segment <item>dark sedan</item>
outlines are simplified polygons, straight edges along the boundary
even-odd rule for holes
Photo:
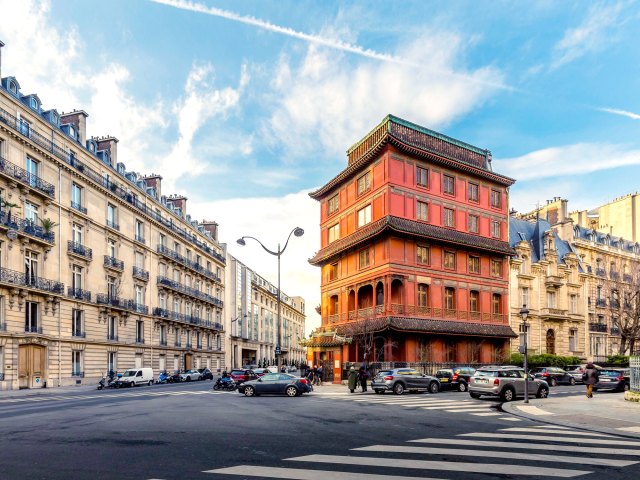
[[[604,368],[599,371],[599,382],[594,386],[593,390],[604,390],[625,391],[630,389],[630,369],[608,369]]]
[[[470,380],[476,370],[476,369],[472,367],[457,366],[451,368],[441,369],[437,371],[435,376],[440,380],[442,390],[443,389],[453,389],[462,392],[467,391]]]
[[[530,370],[530,374],[535,378],[545,380],[551,387],[561,384],[575,385],[576,379],[570,374],[561,368],[555,367],[539,367]]]
[[[238,391],[248,397],[265,394],[284,395],[291,397],[299,396],[310,391],[308,380],[284,373],[269,373],[255,380],[246,381],[238,387]]]
[[[199,368],[198,371],[200,372],[201,376],[200,375],[200,380],[213,380],[213,374],[209,368]]]

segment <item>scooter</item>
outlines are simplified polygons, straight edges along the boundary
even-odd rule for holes
[[[164,371],[160,373],[157,383],[161,384],[162,383],[168,383],[170,376],[171,375],[168,375],[166,371]]]
[[[218,390],[235,391],[237,387],[236,383],[231,378],[227,377],[219,377],[216,381],[213,386],[213,390]]]
[[[118,376],[116,372],[110,371],[107,375],[103,376],[99,382],[97,388],[99,390],[106,388],[116,388],[119,386],[116,384]]]

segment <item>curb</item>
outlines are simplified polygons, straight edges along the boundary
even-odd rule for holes
[[[640,439],[640,433],[627,432],[605,427],[595,426],[589,426],[582,424],[578,424],[564,421],[548,419],[544,419],[539,416],[530,415],[515,408],[517,405],[524,404],[524,401],[517,401],[519,402],[502,403],[499,408],[504,412],[511,415],[525,419],[553,426],[562,426],[578,430],[590,432],[602,433],[633,439]]]

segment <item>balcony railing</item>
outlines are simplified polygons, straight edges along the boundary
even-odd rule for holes
[[[623,281],[627,283],[630,283],[634,280],[633,279],[632,275],[628,274],[623,274]]]
[[[596,306],[599,307],[606,307],[606,299],[596,299]]]
[[[589,323],[589,330],[593,332],[597,332],[606,333],[608,330],[607,324],[597,323]]]
[[[139,267],[134,266],[133,269],[133,277],[134,277],[145,282],[149,280],[149,272]]]
[[[611,270],[613,271],[610,271],[610,279],[615,281],[619,281],[620,280],[620,276],[619,272],[615,271]]]
[[[55,244],[55,232],[47,231],[41,226],[36,225],[33,221],[23,219],[13,214],[9,215],[9,213],[5,211],[0,211],[0,227],[10,230],[15,230],[23,234],[42,240],[47,243],[51,244]]]
[[[541,308],[540,312],[541,316],[552,317],[566,317],[568,312],[566,309],[550,308],[546,307],[548,308]]]
[[[165,246],[161,244],[157,246],[157,251],[161,254],[186,267],[191,269],[196,272],[213,280],[219,282],[221,281],[219,277],[214,273],[201,265],[186,258],[174,251]]]
[[[507,315],[499,313],[479,312],[470,312],[465,310],[447,309],[436,307],[405,305],[401,304],[390,304],[386,309],[384,305],[379,305],[375,307],[368,307],[352,311],[334,314],[329,315],[327,319],[332,323],[340,323],[352,320],[372,318],[375,316],[399,316],[422,317],[432,319],[441,319],[484,323],[503,324],[507,323]]]
[[[33,333],[42,334],[42,327],[37,326],[33,326],[25,325],[25,332],[29,333]]]
[[[97,294],[96,299],[96,303],[100,305],[107,305],[117,309],[130,311],[147,314],[148,308],[144,305],[140,306],[132,300],[123,299],[118,297],[107,294]]]
[[[191,342],[187,342],[186,344],[186,348],[190,349],[191,347],[192,349],[192,344]]]
[[[205,302],[213,304],[217,306],[222,307],[223,303],[222,301],[212,296],[190,287],[188,287],[175,281],[163,276],[158,276],[157,279],[158,286],[162,286],[173,290],[181,293],[187,295],[197,298]]]
[[[70,253],[84,258],[88,260],[92,260],[92,248],[87,247],[80,243],[71,241],[68,241],[68,253]]]
[[[89,302],[91,302],[92,292],[78,288],[74,288],[70,286],[67,291],[67,295],[68,297]]]
[[[124,269],[124,262],[108,255],[104,255],[104,265],[106,268],[110,268],[116,270],[123,271]]]
[[[145,238],[144,237],[139,235],[135,235],[135,240],[140,243],[145,244],[146,242]]]
[[[10,284],[15,286],[28,288],[56,294],[64,295],[64,285],[63,283],[31,275],[1,267],[0,268],[0,283]]]
[[[148,306],[130,301],[129,306],[129,310],[133,311],[131,312],[139,313],[147,315],[148,313]]]
[[[159,317],[191,324],[214,329],[222,332],[223,328],[221,324],[203,319],[192,315],[187,315],[157,307],[153,309],[153,315]]]
[[[611,329],[610,334],[614,336],[619,336],[621,333],[620,329],[621,328],[613,326],[615,327],[611,327]]]
[[[46,151],[74,168],[97,184],[109,189],[116,195],[129,203],[142,212],[160,223],[172,231],[222,263],[226,263],[225,257],[198,239],[185,228],[181,227],[171,218],[164,218],[161,213],[155,211],[153,206],[148,206],[128,191],[107,178],[100,172],[94,170],[79,160],[69,151],[56,144],[51,137],[51,130],[45,136],[4,109],[0,107],[0,121],[16,131]],[[114,168],[113,175],[121,175]],[[96,161],[101,161],[96,156]]]
[[[106,223],[106,225],[110,228],[114,229],[119,231],[119,224],[114,221],[108,220],[107,218]]]
[[[596,268],[595,271],[596,275],[602,277],[606,277],[606,273],[605,269],[601,268]]]
[[[71,203],[71,207],[76,210],[86,215],[87,213],[87,208],[84,207],[78,203],[72,201]]]
[[[55,186],[45,181],[38,176],[27,171],[0,156],[0,172],[26,185],[43,193],[51,198],[55,198]]]

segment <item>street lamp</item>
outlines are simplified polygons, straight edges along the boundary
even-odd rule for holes
[[[523,345],[520,346],[520,350],[524,357],[524,362],[523,362],[525,377],[525,387],[524,392],[525,398],[524,402],[529,404],[529,392],[528,359],[527,337],[528,331],[527,317],[529,313],[529,311],[524,304],[519,313],[522,319],[523,341]]]
[[[289,241],[292,234],[300,238],[304,233],[303,229],[299,227],[295,227],[289,234],[283,248],[280,248],[280,243],[278,243],[277,251],[273,251],[267,248],[261,241],[254,237],[250,236],[244,236],[237,240],[237,244],[244,247],[246,244],[245,239],[252,239],[259,243],[266,252],[277,257],[278,261],[278,276],[277,299],[277,342],[275,350],[278,371],[280,371],[281,365],[281,307],[280,274],[280,258],[286,249]]]

